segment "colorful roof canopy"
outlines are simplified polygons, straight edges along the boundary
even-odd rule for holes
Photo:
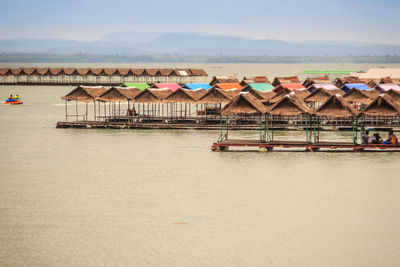
[[[258,91],[264,92],[269,91],[271,91],[275,88],[269,83],[250,83],[241,90],[245,92],[248,91],[249,91],[250,88],[254,89]]]
[[[208,90],[212,87],[207,83],[185,83],[183,87],[189,89],[193,90],[200,89],[200,88],[203,89]]]

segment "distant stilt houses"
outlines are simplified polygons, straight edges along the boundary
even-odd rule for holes
[[[20,68],[0,68],[0,84],[33,85],[77,85],[81,84],[90,85],[119,85],[125,83],[195,83],[199,81],[203,81],[207,74],[203,69],[183,68],[167,68],[163,69],[157,68],[46,68],[22,67]]]

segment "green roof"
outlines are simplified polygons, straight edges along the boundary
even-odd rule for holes
[[[251,88],[255,89],[256,90],[264,92],[273,90],[274,88],[274,86],[269,83],[250,83],[252,84],[248,84],[244,89],[243,87],[242,91],[247,91]]]
[[[144,90],[150,87],[151,86],[146,83],[125,83],[121,86],[124,87],[135,87],[143,91]]]
[[[300,73],[301,74],[349,74],[354,72],[357,73],[362,72],[359,70],[306,70]]]

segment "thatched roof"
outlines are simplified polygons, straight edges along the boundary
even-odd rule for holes
[[[190,90],[185,90],[186,93],[190,96],[196,101],[198,100],[207,93],[207,90],[203,89],[204,88],[201,88],[197,89],[193,89],[195,90],[188,89]]]
[[[166,99],[172,92],[169,88],[159,89],[148,88],[148,89],[142,91],[138,94],[135,97],[133,101],[137,103],[162,103],[164,99]]]
[[[400,114],[400,106],[395,101],[392,97],[386,94],[381,94],[383,95],[380,95],[374,100],[363,110],[362,111],[363,114],[370,116],[395,116]]]
[[[163,100],[164,103],[194,103],[195,101],[189,93],[192,90],[190,90],[179,88]]]
[[[95,99],[97,100],[105,102],[125,102],[129,100],[133,100],[137,94],[138,94],[142,91],[134,87],[112,87]]]
[[[312,109],[302,100],[298,97],[296,96],[294,92],[285,95],[276,103],[269,109],[269,113],[272,115],[289,116],[294,116],[304,114],[310,114],[312,113]]]
[[[20,75],[18,74],[22,73],[22,69],[20,68],[12,68],[9,70],[12,75]]]
[[[380,92],[379,91],[375,89],[370,89],[372,90],[367,90],[363,91],[364,93],[365,94],[372,99],[374,99],[380,95],[382,93]]]
[[[6,75],[9,70],[9,68],[0,68],[0,75]]]
[[[312,85],[315,84],[323,84],[327,83],[330,84],[331,82],[328,76],[324,76],[320,77],[309,77],[304,80],[303,85],[307,88]]]
[[[260,100],[268,100],[275,96],[276,95],[274,91],[267,91],[263,92],[252,88],[251,87],[246,91],[248,92]]]
[[[303,99],[309,95],[310,95],[310,92],[306,89],[300,89],[294,90],[286,88],[283,88],[283,89],[269,99],[269,103],[272,104],[273,104],[280,101],[285,95],[293,93],[294,94],[299,98],[303,100]]]
[[[307,102],[324,102],[329,99],[330,96],[336,94],[342,95],[345,93],[340,89],[332,90],[328,90],[323,88],[319,88],[317,89],[309,95],[304,98],[304,101]]]
[[[381,77],[379,84],[389,84],[393,83],[393,79],[392,81],[391,77],[383,77],[382,79]]]
[[[74,100],[84,102],[88,102],[93,101],[98,97],[107,91],[107,89],[101,86],[83,86],[81,85],[73,89],[70,93],[60,98],[67,101]]]
[[[341,117],[348,117],[357,116],[358,112],[349,105],[344,99],[341,95],[333,95],[315,111],[315,114],[322,117],[323,116],[340,118]]]
[[[139,68],[132,69],[128,68],[64,68],[33,67],[29,68],[1,68],[0,75],[68,75],[72,75],[89,76],[93,75],[108,76],[208,76],[206,72],[202,69],[191,69],[185,68],[170,69],[148,68],[147,69]],[[28,71],[24,71],[24,70],[32,69]],[[234,81],[238,82],[237,79]]]
[[[300,83],[300,81],[298,77],[296,76],[289,76],[287,77],[277,77],[273,80],[272,85],[276,87],[277,86],[283,84],[289,84],[296,83]]]
[[[208,74],[204,71],[206,70],[200,69],[195,69],[191,68],[190,70],[193,76],[208,76]]]
[[[163,76],[170,76],[172,74],[173,70],[172,68],[162,68],[164,69],[160,69],[160,74]]]
[[[236,96],[221,110],[221,114],[224,115],[236,115],[240,114],[245,115],[266,114],[269,110],[263,105],[261,101],[252,95],[246,92],[241,92],[243,93],[240,93]]]
[[[207,93],[200,98],[198,99],[197,103],[217,104],[218,103],[227,103],[231,100],[232,96],[232,93],[228,92],[228,90],[222,90],[214,87],[207,91]]]
[[[350,103],[368,103],[373,99],[365,93],[365,91],[354,88],[343,95],[344,100]]]
[[[256,76],[254,77],[244,77],[242,81],[239,83],[244,87],[248,85],[248,84],[257,83],[270,83],[269,79],[265,76]]]
[[[232,76],[227,77],[225,76],[214,76],[209,84],[212,86],[213,86],[218,83],[239,83],[239,81],[236,77]]]
[[[396,103],[400,104],[400,91],[395,90],[391,89],[387,91],[386,90],[385,94],[391,96],[391,97]]]

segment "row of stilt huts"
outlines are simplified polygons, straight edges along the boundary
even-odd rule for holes
[[[375,88],[371,89],[352,87],[353,83],[344,83],[341,89],[329,83],[317,83],[311,79],[306,80],[309,84],[308,88],[299,83],[284,83],[286,77],[275,78],[282,81],[268,90],[259,85],[266,84],[251,82],[239,88],[239,83],[223,83],[215,82],[210,89],[189,89],[178,86],[173,88],[160,88],[155,86],[142,90],[136,87],[112,87],[108,89],[101,86],[79,86],[61,98],[65,101],[65,121],[101,122],[110,124],[115,123],[137,124],[142,123],[160,123],[164,124],[173,123],[202,124],[219,124],[222,116],[229,115],[227,121],[230,127],[236,127],[240,125],[253,125],[266,120],[265,115],[269,115],[269,121],[274,128],[280,125],[306,125],[317,116],[319,125],[345,125],[352,126],[355,120],[361,122],[365,125],[381,125],[392,126],[399,125],[400,105],[400,90],[392,84],[394,88],[382,87],[386,90],[378,89],[384,85],[391,85],[392,83],[378,84]]]
[[[80,84],[95,85],[116,85],[128,82],[148,82],[152,83],[157,82],[194,82],[207,76],[207,74],[203,69],[189,68],[77,68],[67,67],[59,68],[55,67],[51,68],[47,67],[20,67],[18,68],[0,68],[0,84],[19,85],[76,85]]]

